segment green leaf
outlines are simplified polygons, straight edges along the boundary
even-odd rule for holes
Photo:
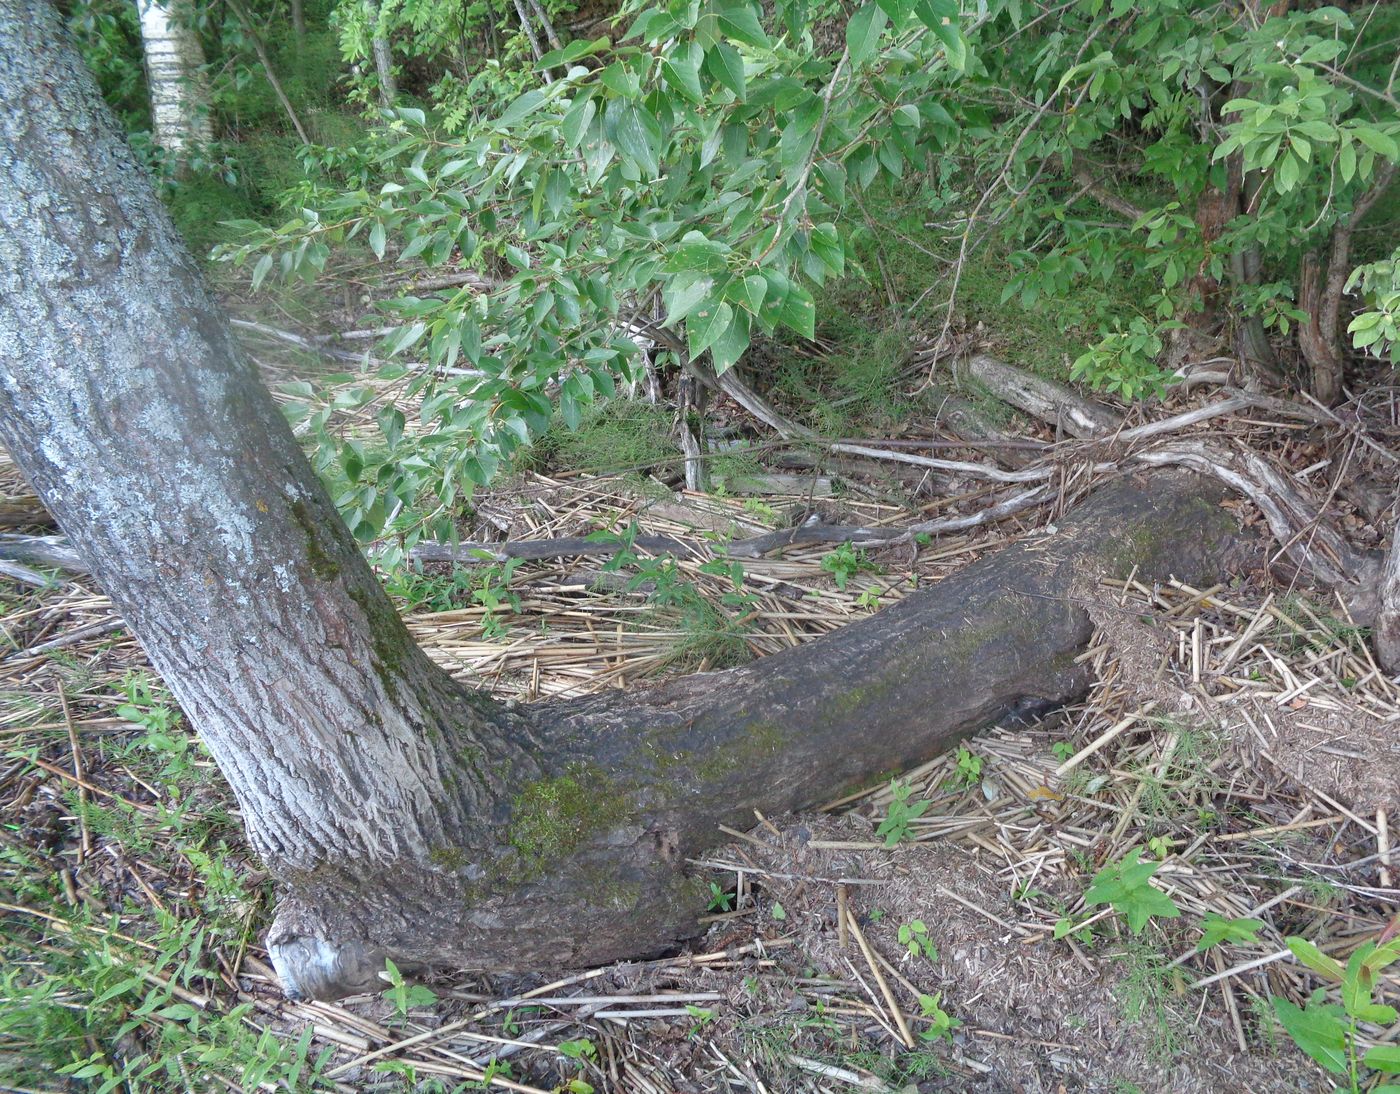
[[[913,9],[915,14],[942,42],[950,65],[957,71],[964,71],[966,67],[966,44],[958,24],[959,9],[956,0],[916,0]]]
[[[741,285],[742,291],[741,296],[742,302],[749,312],[757,316],[760,312],[768,289],[768,282],[761,274],[754,274],[743,278]]]
[[[857,69],[863,66],[865,62],[877,49],[882,32],[888,21],[887,13],[874,0],[870,0],[851,17],[846,27],[846,41],[852,67]]]
[[[810,293],[800,286],[793,284],[782,300],[777,316],[777,320],[804,338],[810,339],[815,336],[815,303]]]
[[[728,38],[757,48],[768,48],[771,44],[752,6],[743,0],[739,0],[720,9],[716,12],[720,27]]]
[[[746,82],[743,58],[735,48],[721,41],[704,56],[703,69],[712,79],[732,91],[739,102],[744,102],[746,98]]]
[[[667,313],[666,324],[674,327],[689,316],[706,300],[712,297],[715,283],[714,278],[691,272],[672,279],[663,289],[663,302]]]
[[[1325,955],[1312,943],[1300,937],[1292,936],[1285,939],[1286,946],[1302,964],[1323,976],[1334,981],[1340,982],[1344,975],[1342,966],[1335,960]]]
[[[1301,1050],[1327,1070],[1335,1074],[1345,1074],[1347,1069],[1346,1042],[1346,1031],[1339,1019],[1340,1007],[1310,1003],[1306,1010],[1281,997],[1275,996],[1272,1000],[1275,1012],[1287,1032]]]
[[[663,79],[692,103],[701,104],[703,97],[703,91],[700,80],[700,71],[704,58],[704,50],[698,43],[692,42],[682,46],[678,46],[670,53],[663,57],[661,68]]]
[[[521,121],[540,107],[546,99],[546,95],[544,91],[537,89],[525,93],[514,101],[501,115],[496,121],[496,125],[502,129],[507,129]]]
[[[610,138],[623,155],[635,163],[650,177],[655,177],[659,171],[658,147],[661,139],[659,125],[654,117],[634,102],[614,99],[608,106],[606,114]]]
[[[605,36],[590,40],[575,40],[561,49],[548,52],[536,63],[536,71],[570,64],[584,57],[612,49],[612,41]]]
[[[1203,952],[1223,943],[1252,942],[1256,940],[1257,932],[1264,927],[1263,921],[1251,918],[1225,918],[1213,912],[1208,912],[1203,919],[1203,935],[1196,945],[1197,952]]]
[[[709,347],[713,366],[717,374],[722,374],[736,363],[750,344],[750,316],[742,310],[733,312],[732,321],[727,328]]]
[[[1393,160],[1400,157],[1400,149],[1395,140],[1385,133],[1378,129],[1370,126],[1360,125],[1355,127],[1352,131],[1357,140],[1378,154]]]
[[[719,302],[711,306],[704,307],[697,312],[694,318],[687,322],[687,339],[691,358],[697,358],[726,332],[733,318],[733,310],[727,303]]]
[[[845,251],[834,224],[828,223],[814,227],[810,233],[809,244],[814,254],[838,277],[843,275]]]
[[[1400,1074],[1400,1045],[1378,1045],[1367,1051],[1362,1062],[1367,1067],[1388,1074]]]
[[[698,231],[687,232],[678,245],[670,251],[664,268],[668,272],[678,272],[697,270],[713,273],[724,272],[730,249],[727,244],[710,240]]]
[[[386,243],[386,232],[383,222],[376,220],[371,226],[368,237],[370,246],[377,259],[383,259]]]
[[[565,147],[570,150],[575,149],[584,138],[596,114],[597,108],[595,101],[589,94],[576,98],[562,119],[560,128],[565,141]]]

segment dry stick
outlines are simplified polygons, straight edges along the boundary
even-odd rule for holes
[[[58,695],[72,755],[75,780],[78,785],[78,792],[80,805],[79,814],[80,831],[81,835],[77,861],[80,866],[91,851],[91,838],[86,818],[89,797],[85,785],[86,779],[76,730],[71,714],[64,686],[60,683],[58,689]]]
[[[1281,959],[1291,956],[1292,950],[1285,950],[1232,967],[1209,977],[1197,981],[1189,986],[1194,989],[1203,988],[1223,979],[1264,966]]]
[[[1159,704],[1154,700],[1116,723],[1097,737],[1084,748],[1057,767],[1051,774],[1056,777],[1061,777],[1076,767],[1086,759],[1095,753],[1136,722],[1144,717]]]
[[[882,972],[870,946],[853,914],[847,908],[847,919],[850,932],[855,938],[864,956],[889,1009],[898,1027],[906,1048],[912,1049],[916,1047],[916,1043],[905,1018]]]
[[[1392,888],[1392,876],[1389,869],[1390,846],[1387,808],[1379,807],[1376,812],[1376,839],[1379,856],[1379,880],[1382,888]]]

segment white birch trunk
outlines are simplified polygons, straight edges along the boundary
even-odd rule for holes
[[[198,36],[188,24],[187,12],[179,9],[180,0],[138,0],[155,141],[179,161],[185,159],[192,145],[206,144],[213,140],[208,83],[204,67],[205,60]]]

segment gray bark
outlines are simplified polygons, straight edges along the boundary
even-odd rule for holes
[[[377,0],[363,0],[363,9],[371,31],[371,49],[376,69],[379,97],[381,106],[387,109],[392,106],[398,92],[393,70],[392,53],[389,41],[380,28],[380,10]]]
[[[1400,673],[1400,525],[1392,535],[1392,543],[1383,566],[1379,583],[1379,605],[1376,615],[1374,631],[1374,644],[1378,662],[1385,672],[1393,676]]]
[[[188,11],[179,0],[138,0],[138,4],[155,141],[178,160],[186,158],[191,145],[210,143],[213,139],[208,81],[204,69],[205,58],[197,35],[188,24]]]
[[[0,5],[0,380],[0,437],[130,626],[229,779],[256,849],[283,880],[311,872],[344,886],[365,873],[430,868],[433,848],[478,844],[501,785],[534,772],[525,736],[490,729],[508,722],[437,669],[413,644],[253,369],[242,355],[159,202],[47,5],[31,0]]]
[[[556,968],[654,953],[695,934],[707,893],[684,863],[715,840],[719,824],[811,805],[849,785],[924,759],[1006,714],[1067,700],[1088,684],[1077,660],[1093,628],[1074,591],[1102,574],[1212,581],[1236,562],[1237,535],[1216,494],[1187,474],[1119,480],[1045,536],[1022,542],[838,634],[728,673],[696,676],[650,689],[519,711],[469,691],[438,670],[412,642],[228,328],[49,7],[38,0],[6,0],[0,21],[0,437],[140,641],[227,777],[255,846],[283,891],[267,944],[289,992],[328,998],[373,986],[386,956],[407,967]]]

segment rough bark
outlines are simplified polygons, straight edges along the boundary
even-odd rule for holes
[[[380,28],[380,11],[378,0],[363,0],[364,13],[371,32],[371,50],[375,64],[378,83],[378,92],[381,106],[387,109],[391,107],[398,94],[397,84],[393,72],[392,53],[389,41]]]
[[[1110,432],[1121,425],[1121,416],[1104,405],[1082,397],[1065,385],[1019,370],[984,354],[978,354],[968,359],[964,366],[966,375],[981,384],[999,399],[1035,417],[1049,422],[1072,436],[1084,438],[1099,436]]]
[[[415,647],[202,284],[195,268],[46,4],[17,0],[0,7],[0,253],[0,436],[142,644],[228,778],[255,846],[284,890],[268,945],[288,991],[325,998],[373,986],[384,961],[490,968],[578,965],[655,952],[695,933],[705,885],[684,864],[715,838],[718,824],[810,805],[850,785],[923,759],[1006,714],[1072,697],[1088,683],[1077,657],[1093,629],[1075,591],[1103,574],[1214,581],[1236,563],[1237,534],[1213,490],[1187,474],[1118,480],[1048,535],[1024,541],[864,622],[743,669],[526,711],[492,701],[450,680]]]
[[[1310,387],[1315,398],[1325,406],[1331,406],[1341,399],[1345,357],[1341,334],[1341,309],[1345,283],[1351,271],[1350,256],[1352,237],[1357,228],[1393,182],[1397,171],[1396,164],[1381,164],[1367,190],[1358,195],[1351,209],[1339,217],[1330,234],[1326,260],[1312,251],[1304,256],[1300,267],[1299,306],[1308,316],[1299,328],[1299,345],[1310,370]]]
[[[188,23],[188,10],[182,10],[180,0],[140,0],[139,9],[148,85],[150,91],[152,119],[156,143],[178,160],[185,159],[191,146],[212,142],[209,87],[204,70],[205,58],[197,35]]]
[[[1383,671],[1391,675],[1400,674],[1400,529],[1392,537],[1392,544],[1383,567],[1379,583],[1379,605],[1376,615],[1373,638],[1377,659]]]

